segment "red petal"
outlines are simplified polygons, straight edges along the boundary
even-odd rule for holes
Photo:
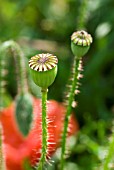
[[[1,114],[0,115],[0,121],[2,122],[3,128],[4,139],[5,149],[5,154],[7,166],[8,170],[22,170],[22,166],[23,160],[27,157],[31,159],[32,164],[33,164],[40,158],[41,146],[41,135],[42,131],[41,124],[41,101],[38,99],[34,99],[34,106],[33,115],[34,113],[33,127],[30,132],[27,138],[24,138],[19,131],[17,127],[15,118],[14,113],[14,103],[9,107],[3,110]],[[48,102],[48,114],[47,112],[48,118],[48,122],[49,122],[48,126],[49,140],[48,138],[49,145],[48,145],[50,149],[48,151],[49,154],[52,154],[56,148],[60,145],[60,140],[63,127],[63,122],[65,114],[65,107],[61,104],[53,100]],[[72,125],[69,135],[76,133],[78,129],[78,124],[74,117],[75,116],[71,116],[70,124]]]

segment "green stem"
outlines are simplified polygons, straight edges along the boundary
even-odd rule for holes
[[[0,98],[1,96],[0,103],[0,110],[2,110],[5,106],[5,100],[3,98],[5,97],[3,97],[5,94],[6,93],[5,88],[6,82],[5,78],[7,73],[6,64],[5,59],[4,61],[1,51],[1,47],[0,49]]]
[[[41,91],[42,93],[42,152],[40,161],[38,166],[38,170],[42,170],[46,160],[47,150],[47,93],[48,89],[43,89],[43,87]]]
[[[104,163],[103,170],[109,170],[109,164],[113,156],[114,152],[114,134],[113,134],[111,143],[110,143],[107,156]]]
[[[69,93],[69,97],[68,102],[67,109],[65,117],[64,127],[63,132],[62,141],[62,145],[61,160],[61,170],[65,169],[64,168],[65,161],[64,159],[65,153],[66,141],[68,126],[69,121],[72,109],[72,103],[74,100],[75,92],[78,81],[79,70],[80,60],[77,60],[75,56],[74,63],[74,65],[73,70],[74,68],[73,73],[73,78],[71,86],[71,89]]]
[[[3,144],[2,140],[3,142],[2,135],[2,125],[0,123],[0,170],[6,170],[5,159],[4,160],[3,148]]]
[[[87,0],[82,0],[79,8],[79,14],[77,26],[77,29],[81,29],[86,27],[85,26],[87,19],[86,20],[87,16],[87,12],[88,2]]]
[[[8,55],[8,52],[11,52],[12,53],[12,57],[14,58],[15,65],[17,76],[16,75],[17,81],[17,83],[18,93],[25,94],[23,93],[27,92],[28,88],[27,87],[26,72],[25,70],[26,68],[24,59],[24,55],[22,51],[17,43],[11,40],[9,41],[7,41],[3,43],[1,47],[2,52],[3,56],[4,54],[6,58],[5,57],[4,61],[7,62],[9,61],[7,60],[6,59]]]

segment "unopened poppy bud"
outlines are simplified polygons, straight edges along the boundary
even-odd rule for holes
[[[57,72],[57,65],[58,61],[57,57],[51,54],[47,53],[46,54],[42,53],[43,54],[39,54],[32,57],[31,58],[29,61],[29,65],[31,73],[32,78],[35,84],[42,88],[47,88],[54,82]]]
[[[78,31],[73,33],[71,37],[71,47],[73,54],[78,58],[76,59],[80,59],[80,57],[84,56],[88,51],[90,47],[91,42],[92,44],[92,39],[91,35],[87,33],[88,32],[81,30],[83,31]]]

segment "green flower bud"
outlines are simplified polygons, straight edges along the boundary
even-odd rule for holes
[[[71,48],[74,55],[77,56],[78,59],[80,59],[80,57],[84,56],[88,51],[90,47],[91,42],[92,44],[92,39],[91,35],[87,33],[88,32],[81,30],[83,31],[78,31],[73,33],[71,37]]]
[[[57,65],[58,61],[57,57],[51,54],[47,53],[48,54],[39,54],[32,57],[29,61],[29,65],[32,78],[35,84],[39,86],[40,87],[44,88],[48,88],[54,81],[57,73]]]

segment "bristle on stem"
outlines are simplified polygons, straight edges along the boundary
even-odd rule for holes
[[[41,93],[42,91],[42,148],[41,157],[38,165],[37,170],[42,170],[44,165],[45,165],[47,152],[48,141],[47,128],[47,114],[46,116],[47,110],[47,91],[49,90],[45,89],[42,88]]]
[[[6,170],[6,165],[4,157],[4,151],[3,142],[2,129],[2,125],[0,123],[0,170]]]
[[[72,107],[76,107],[77,106],[77,102],[75,101],[74,100],[75,94],[76,96],[79,92],[78,87],[79,87],[79,83],[78,82],[81,77],[82,79],[82,75],[80,73],[82,69],[81,63],[82,65],[81,59],[77,59],[77,57],[75,57],[73,65],[72,72],[71,76],[73,76],[70,79],[70,85],[66,86],[68,87],[66,98],[65,105],[67,108],[67,109],[64,121],[64,126],[62,138],[62,144],[61,159],[61,170],[65,169],[64,168],[65,157],[66,151],[66,141],[68,130],[68,125],[72,109]]]

